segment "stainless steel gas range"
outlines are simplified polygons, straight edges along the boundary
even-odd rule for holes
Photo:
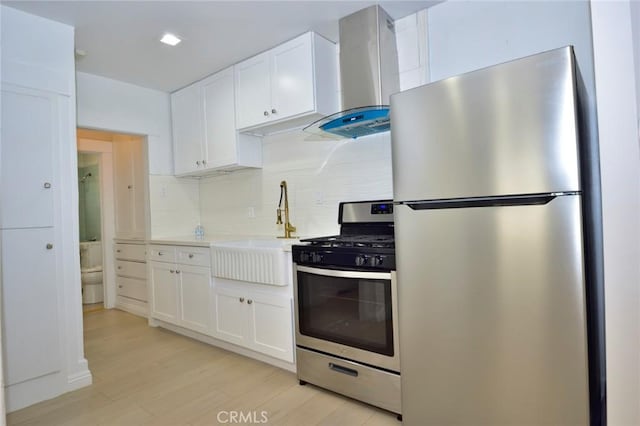
[[[397,286],[395,264],[393,205],[391,200],[341,203],[339,207],[340,235],[301,240],[307,245],[293,245],[292,250],[294,267],[297,373],[301,384],[311,383],[401,415],[399,348],[398,337]]]

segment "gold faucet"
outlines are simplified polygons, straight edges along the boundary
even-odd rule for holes
[[[280,199],[277,210],[277,219],[276,224],[282,224],[282,211],[283,193],[284,195],[284,212],[285,216],[284,231],[284,235],[277,238],[295,238],[291,234],[296,231],[296,227],[291,224],[289,220],[288,194],[286,181],[283,180],[280,184]]]

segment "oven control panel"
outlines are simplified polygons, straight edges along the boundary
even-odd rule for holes
[[[395,257],[393,253],[374,253],[368,254],[360,252],[348,252],[344,250],[316,250],[312,247],[304,246],[293,246],[292,250],[293,262],[299,265],[328,266],[333,266],[344,267],[352,269],[375,270],[388,271],[395,270]]]

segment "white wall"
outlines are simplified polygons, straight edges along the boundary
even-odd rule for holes
[[[633,59],[638,57],[638,50],[634,52],[630,1],[593,1],[591,5],[594,51],[594,61],[601,163],[606,319],[608,415],[609,425],[640,425],[640,262],[640,154],[638,143],[638,102],[636,98],[638,69],[634,69]],[[635,49],[638,48],[636,32]],[[638,20],[633,24],[638,28]]]
[[[150,211],[150,221],[151,237],[158,237],[190,234],[199,220],[199,206],[197,181],[173,178],[173,158],[171,128],[170,94],[86,73],[77,73],[78,127],[106,130],[114,132],[146,135],[148,142]]]
[[[86,73],[77,72],[77,97],[78,111],[77,122],[79,127],[111,131],[122,133],[130,133],[148,136],[148,149],[150,174],[167,175],[173,175],[170,103],[168,93],[141,87],[111,79]]]

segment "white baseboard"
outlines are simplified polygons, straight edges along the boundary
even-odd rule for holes
[[[45,400],[51,399],[60,395],[66,391],[62,372],[58,372],[43,376],[5,387],[6,407],[7,414]]]
[[[138,301],[133,299],[129,299],[121,296],[117,296],[116,301],[115,308],[141,317],[148,318],[148,306],[146,302]]]
[[[159,326],[174,332],[217,347],[254,359],[294,373],[296,372],[296,364],[277,359],[251,350],[198,333],[154,318],[153,321],[150,321],[150,326],[154,327]]]
[[[88,386],[92,384],[92,373],[87,369],[85,370],[68,376],[67,381],[67,392],[75,390]]]

